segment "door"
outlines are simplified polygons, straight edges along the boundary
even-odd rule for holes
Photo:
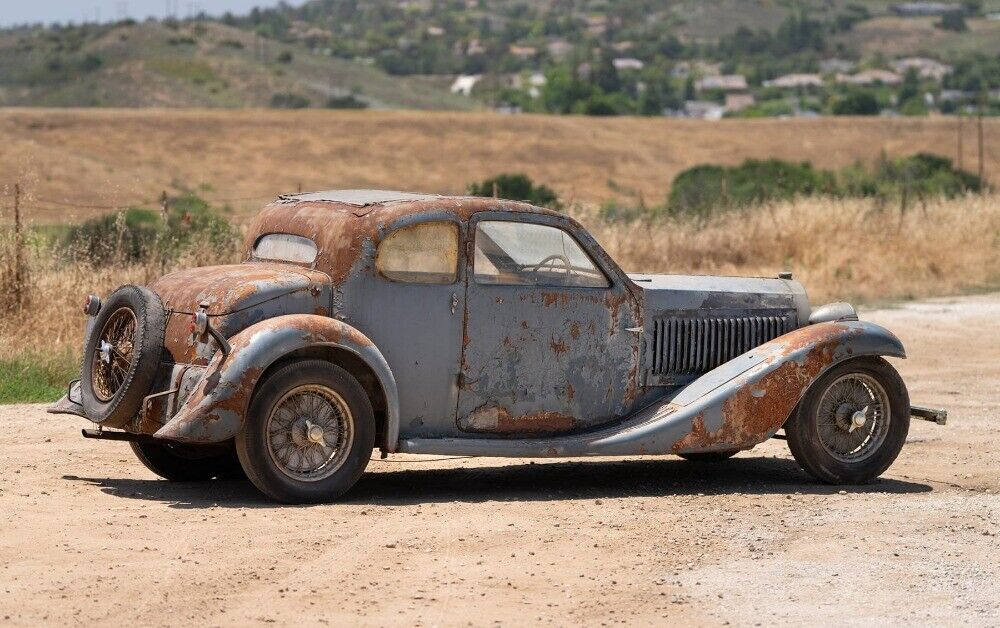
[[[545,436],[579,431],[615,420],[627,412],[635,395],[639,336],[628,329],[635,326],[635,304],[621,277],[585,250],[573,233],[573,225],[562,217],[530,215],[514,220],[509,214],[479,214],[470,225],[466,257],[466,304],[457,425],[465,433],[509,437]]]
[[[342,296],[356,316],[349,321],[369,336],[385,357],[395,378],[399,397],[400,433],[403,438],[456,435],[455,416],[458,391],[457,382],[461,349],[465,286],[464,263],[459,264],[461,231],[458,222],[439,220],[424,221],[399,226],[388,233],[378,245],[371,275],[365,274],[363,281],[352,282],[350,291]]]

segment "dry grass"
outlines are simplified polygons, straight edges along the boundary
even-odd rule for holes
[[[805,284],[814,304],[834,300],[877,301],[959,293],[990,288],[1000,283],[1000,196],[931,201],[925,209],[913,208],[901,219],[898,208],[878,210],[870,201],[854,200],[805,199],[722,216],[702,225],[684,220],[606,224],[584,209],[575,213],[627,271],[774,276],[780,270],[790,269]],[[234,261],[235,251],[193,252],[163,268],[158,262],[99,268],[63,262],[36,244],[29,252],[31,284],[27,309],[0,318],[0,361],[31,353],[79,356],[84,323],[80,308],[85,293],[105,294],[125,283],[145,284],[165,270]]]
[[[179,181],[194,187],[210,183],[204,198],[248,199],[231,203],[239,216],[249,215],[278,193],[306,189],[381,187],[448,193],[463,192],[468,183],[504,172],[520,171],[553,188],[568,203],[598,204],[614,197],[656,204],[664,200],[673,177],[684,168],[703,163],[735,164],[748,157],[812,161],[817,167],[840,167],[860,160],[871,164],[883,150],[894,157],[926,151],[954,158],[957,122],[949,118],[896,119],[734,120],[711,122],[641,118],[592,118],[573,116],[505,116],[483,113],[359,112],[340,111],[98,110],[7,110],[0,110],[0,170],[7,185],[19,179],[28,193],[29,218],[40,224],[85,218],[101,211],[85,205],[122,205],[152,200]],[[1000,172],[1000,119],[987,120],[987,174]],[[964,166],[974,170],[976,145],[972,123],[965,124]],[[69,207],[39,200],[65,201]]]
[[[790,270],[806,287],[813,303],[841,300],[871,302],[960,293],[990,288],[1000,283],[1000,197],[992,195],[930,201],[925,208],[913,207],[901,217],[898,207],[880,209],[869,200],[802,199],[721,216],[701,226],[681,221],[622,224],[603,224],[582,216],[600,242],[628,271],[775,276],[779,270]]]

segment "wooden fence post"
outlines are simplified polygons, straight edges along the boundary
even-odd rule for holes
[[[160,201],[161,205],[161,216],[164,227],[168,226],[169,214],[169,205],[167,193],[164,189],[161,195]]]
[[[20,203],[21,189],[19,183],[15,183],[14,190],[14,229],[15,233],[14,246],[14,287],[15,306],[19,310],[23,307],[24,301],[24,287],[25,279],[23,245],[24,246],[23,232],[20,211]]]

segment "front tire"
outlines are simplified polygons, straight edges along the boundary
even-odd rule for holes
[[[255,393],[245,423],[236,438],[237,453],[247,476],[256,487],[272,499],[287,503],[314,503],[334,500],[349,490],[361,476],[369,462],[375,441],[375,421],[370,401],[365,391],[355,378],[339,366],[320,360],[297,360],[279,368],[266,378]]]
[[[894,368],[884,359],[876,357],[862,357],[841,363],[833,367],[812,385],[785,425],[788,445],[794,458],[803,469],[819,481],[831,484],[863,484],[873,481],[891,465],[901,451],[909,429],[909,397],[904,383]]]

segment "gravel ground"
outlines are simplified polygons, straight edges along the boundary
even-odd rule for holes
[[[888,625],[900,622],[988,625],[1000,624],[1000,416],[1000,294],[919,302],[863,315],[896,331],[907,345],[911,359],[897,362],[915,402],[949,408],[948,427],[915,421],[902,455],[879,482],[862,488],[815,485],[795,464],[782,441],[771,441],[722,464],[695,464],[672,458],[597,459],[554,461],[397,457],[377,461],[344,503],[310,507],[281,507],[264,501],[247,482],[166,483],[143,469],[123,444],[85,441],[78,434],[85,421],[45,414],[41,406],[0,406],[0,624],[28,626],[43,624],[149,625],[340,624],[469,625],[537,623],[605,625],[618,623]]]

